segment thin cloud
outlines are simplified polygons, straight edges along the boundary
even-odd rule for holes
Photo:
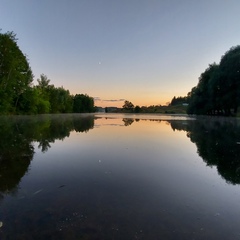
[[[108,100],[104,100],[102,101],[111,102],[121,102],[126,100],[124,99],[106,99]]]

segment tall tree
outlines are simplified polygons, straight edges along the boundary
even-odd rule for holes
[[[229,109],[229,108],[234,109],[235,114],[237,111],[237,109],[240,104],[240,46],[235,46],[237,47],[233,47],[222,56],[220,63],[220,69],[221,69],[224,80],[223,82],[222,80],[222,87],[224,92],[225,102],[226,107]]]
[[[214,75],[218,70],[218,65],[215,63],[211,64],[210,64],[208,68],[200,75],[198,85],[192,89],[191,93],[189,94],[190,98],[188,110],[189,113],[200,114],[208,114],[212,111],[213,107],[213,101],[210,90],[211,82],[213,79]]]
[[[38,101],[37,105],[38,113],[50,113],[51,111],[50,97],[50,93],[51,89],[54,89],[54,85],[50,85],[50,80],[46,75],[42,74],[40,75],[40,79],[37,79],[38,84],[35,87],[37,91],[38,95]]]
[[[222,56],[221,60],[219,65],[215,64],[210,65],[201,75],[197,86],[193,88],[189,95],[189,102],[188,113],[195,114],[220,114],[229,115],[236,114],[238,108],[240,104],[240,46],[235,46],[237,47],[233,47]]]
[[[18,113],[19,101],[22,95],[27,91],[28,91],[31,86],[33,79],[33,75],[26,57],[18,47],[17,42],[16,35],[12,32],[5,33],[0,33],[0,113]]]

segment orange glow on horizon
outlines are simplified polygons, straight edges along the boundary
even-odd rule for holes
[[[154,100],[145,101],[141,100],[134,100],[129,99],[128,101],[132,102],[134,105],[135,106],[140,106],[140,107],[144,106],[159,105],[164,106],[168,104],[171,100],[173,98],[168,98],[170,99],[160,101]],[[118,101],[112,102],[102,101],[94,100],[95,106],[106,108],[104,107],[115,107],[122,108],[124,101]]]

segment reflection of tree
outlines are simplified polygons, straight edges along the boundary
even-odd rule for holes
[[[41,139],[39,143],[38,148],[40,148],[42,152],[47,152],[48,149],[52,147],[51,146],[48,140],[45,139]]]
[[[173,129],[182,130],[187,131],[187,135],[191,140],[197,147],[199,156],[206,162],[208,166],[216,166],[219,173],[227,182],[234,184],[240,184],[240,144],[239,146],[240,138],[240,125],[236,119],[221,119],[210,119],[204,120],[188,121],[184,123],[181,121],[172,121],[170,122]]]
[[[94,117],[91,115],[67,114],[58,114],[56,115],[46,115],[41,117],[43,118],[37,118],[37,121],[33,124],[32,128],[35,129],[35,133],[34,137],[33,137],[35,141],[39,142],[39,146],[38,147],[43,151],[41,152],[45,152],[51,147],[50,143],[54,143],[56,139],[61,140],[62,140],[66,137],[69,137],[71,131],[75,130],[77,132],[87,132],[88,130],[93,128],[94,124]]]
[[[74,131],[75,130],[77,132],[88,132],[89,129],[93,129],[94,125],[94,118],[91,116],[83,118],[76,118],[78,117],[73,118]]]
[[[22,133],[22,128],[14,123],[10,118],[0,118],[0,136],[1,134],[0,143],[0,193],[6,193],[10,191],[14,191],[21,179],[24,175],[28,169],[29,164],[33,157],[34,153],[34,149],[31,141],[28,141]]]
[[[0,194],[0,200],[3,193],[14,192],[17,188],[17,186],[22,178],[28,170],[29,165],[34,155],[34,151],[33,142],[38,142],[42,152],[46,152],[51,146],[50,144],[55,142],[56,139],[62,140],[70,135],[70,131],[86,132],[94,126],[94,116],[84,116],[77,114],[67,115],[53,115],[31,116],[26,116],[0,117]]]
[[[123,118],[122,121],[123,121],[125,126],[130,126],[134,121],[134,119],[127,118]]]

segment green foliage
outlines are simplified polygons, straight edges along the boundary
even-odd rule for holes
[[[199,80],[198,85],[192,89],[191,93],[188,94],[189,100],[189,102],[188,113],[197,114],[207,114],[211,112],[214,104],[213,92],[212,89],[213,79],[215,75],[219,70],[219,66],[218,65],[214,63],[207,68],[204,73],[203,72],[199,78]]]
[[[237,47],[233,47],[222,56],[221,60],[219,65],[215,64],[211,64],[201,75],[199,79],[198,85],[192,89],[190,93],[188,93],[189,101],[189,106],[187,112],[190,114],[229,115],[236,115],[238,107],[240,104],[240,46],[235,46]]]
[[[37,79],[38,85],[36,87],[38,90],[39,94],[43,99],[48,100],[49,100],[49,93],[51,88],[55,88],[54,87],[53,85],[49,85],[50,81],[46,75],[42,74],[40,75],[40,79]]]
[[[73,98],[73,112],[76,113],[80,113],[93,112],[95,111],[94,104],[94,99],[86,94],[76,94]]]
[[[40,79],[36,80],[38,81],[38,85],[36,87],[39,96],[38,109],[39,109],[38,113],[68,113],[72,112],[73,98],[68,90],[66,90],[62,87],[57,88],[53,85],[50,85],[50,80],[46,75],[42,74],[41,73]]]
[[[72,103],[73,99],[68,90],[66,90],[63,88],[57,88],[53,87],[49,89],[49,100],[51,107],[51,113],[67,113],[72,112]]]
[[[49,101],[43,99],[39,99],[37,106],[37,113],[42,114],[49,113],[50,111],[50,105]]]
[[[26,91],[25,91],[20,95],[17,107],[18,109],[18,114],[36,114],[38,113],[38,109],[39,99],[38,94],[35,88],[27,88]]]
[[[19,113],[19,101],[22,95],[27,91],[30,86],[32,82],[33,78],[32,72],[29,66],[28,61],[25,55],[21,51],[18,46],[16,36],[13,32],[9,32],[5,33],[0,33],[0,113],[4,114],[9,113]]]
[[[70,93],[70,92],[62,87],[58,88],[50,84],[50,79],[42,73],[39,79],[37,79],[38,84],[32,87],[33,75],[26,57],[21,51],[18,46],[16,36],[13,32],[8,32],[6,33],[0,33],[0,114],[33,114],[56,113],[69,113],[73,112],[73,106],[76,113],[77,112],[94,112],[94,99],[88,96],[89,95],[77,94],[74,98]]]

